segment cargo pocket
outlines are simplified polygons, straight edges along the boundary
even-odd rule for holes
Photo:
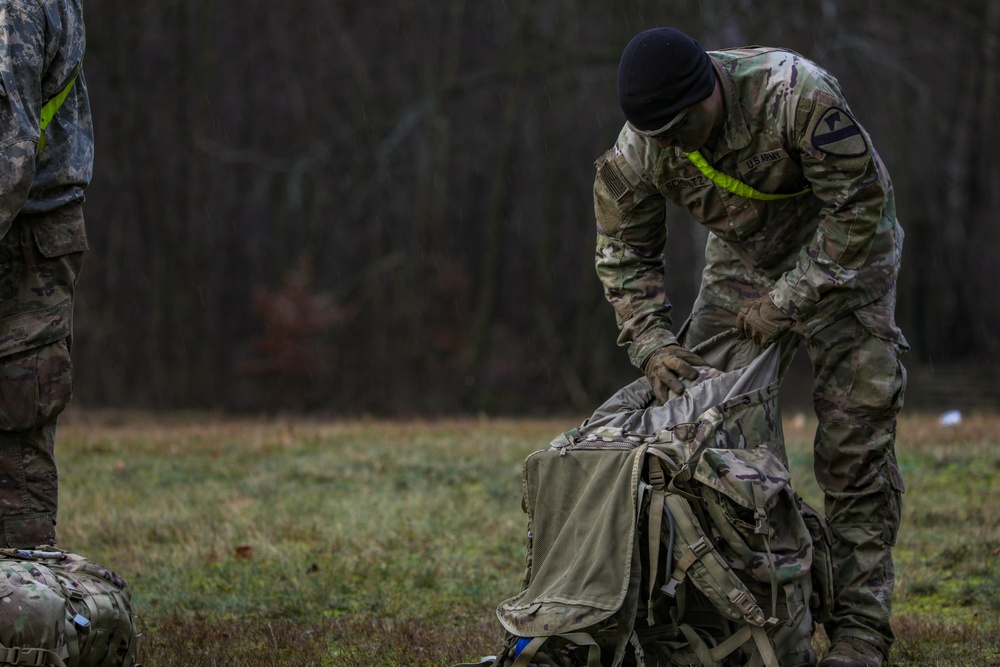
[[[69,351],[69,338],[72,328],[72,303],[69,298],[46,308],[0,320],[0,431],[23,431],[39,427],[53,420],[68,404],[72,391],[73,369]]]
[[[54,342],[30,349],[0,359],[0,430],[11,431],[23,431],[38,428],[52,421],[65,409],[72,395],[73,369],[68,347],[68,338],[64,337]]]
[[[41,255],[47,258],[53,258],[87,250],[88,244],[81,204],[69,204],[49,214],[33,217],[29,223],[36,244]]]
[[[886,499],[884,505],[884,514],[882,522],[883,530],[883,540],[887,546],[894,546],[897,540],[899,526],[901,522],[902,508],[902,496],[905,492],[905,487],[901,472],[893,452],[887,456],[885,463],[880,469],[879,473],[887,482],[884,492]]]
[[[0,322],[0,430],[21,431],[40,427],[54,420],[67,405],[72,393],[73,369],[70,357],[72,329],[73,296],[87,243],[81,206],[74,204],[45,215],[32,216],[21,222],[31,234],[23,234],[20,250],[24,264],[21,281],[17,288],[19,296],[16,306]]]

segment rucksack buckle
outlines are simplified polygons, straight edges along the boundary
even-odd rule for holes
[[[758,619],[763,623],[763,615],[756,601],[745,591],[741,591],[737,589],[733,589],[728,596],[730,601],[741,613],[746,620],[751,621],[757,621]]]
[[[758,510],[755,514],[755,526],[754,533],[758,535],[769,535],[771,531],[767,523],[767,516]]]
[[[0,651],[0,655],[3,655],[3,662],[15,665],[26,665],[30,667],[41,667],[47,663],[46,655],[46,651],[36,648],[32,648],[10,647],[5,649],[5,655]]]
[[[670,581],[660,588],[664,593],[671,597],[676,597],[676,592],[677,588],[682,582],[688,569],[695,561],[700,560],[705,556],[713,551],[713,547],[703,536],[694,543],[689,546],[688,551],[679,561]]]
[[[693,544],[689,548],[699,560],[712,550],[712,547],[703,536]]]

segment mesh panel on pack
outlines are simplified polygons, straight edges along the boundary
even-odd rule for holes
[[[525,496],[532,536],[532,566],[529,586],[517,596],[501,604],[498,614],[503,625],[511,632],[524,636],[546,635],[546,628],[558,626],[563,631],[584,627],[606,618],[620,608],[628,590],[636,521],[635,498],[640,457],[637,451],[578,451],[572,456],[560,456],[558,452],[550,450],[535,453],[526,460],[524,474]]]

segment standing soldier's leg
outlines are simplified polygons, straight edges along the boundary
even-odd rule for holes
[[[86,243],[81,208],[76,204],[49,214],[17,219],[0,242],[0,542],[9,547],[30,547],[55,543],[55,525],[58,502],[58,483],[54,450],[57,417],[67,405],[72,393],[73,369],[71,359],[73,297]]]
[[[894,638],[890,623],[894,573],[891,549],[895,542],[900,519],[900,498],[904,486],[894,452],[897,413],[902,405],[906,374],[899,358],[907,344],[893,322],[894,294],[890,295],[829,326],[808,340],[807,348],[813,364],[815,408],[819,422],[815,443],[814,467],[818,483],[825,493],[825,512],[834,536],[835,586],[835,609],[827,630],[834,645],[829,656],[820,664],[824,667],[875,667],[885,661]]]
[[[4,546],[14,548],[32,548],[43,545],[54,545],[56,540],[55,526],[58,503],[58,483],[54,452],[56,422],[52,421],[44,427],[21,432],[0,432],[0,522],[1,529],[0,538]]]

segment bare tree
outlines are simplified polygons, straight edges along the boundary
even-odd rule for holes
[[[261,293],[284,298],[298,267],[311,266],[311,281],[296,283],[295,303],[324,305],[312,320],[324,323],[314,360],[307,407],[342,411],[411,412],[584,410],[637,374],[615,343],[616,328],[593,271],[592,163],[614,141],[622,122],[613,94],[618,56],[632,34],[652,25],[675,25],[695,34],[707,49],[758,43],[794,48],[835,72],[893,175],[901,220],[907,233],[898,317],[914,348],[909,365],[1000,362],[996,292],[1000,173],[988,149],[997,144],[999,2],[989,0],[964,3],[827,1],[788,3],[629,0],[618,4],[556,0],[532,3],[398,0],[388,5],[355,0],[266,3],[230,0],[106,1],[88,6],[88,76],[97,127],[97,169],[86,207],[92,249],[81,282],[76,330],[80,402],[158,407],[293,408],[272,364],[263,376],[245,373],[263,341],[275,340],[275,309],[261,306]],[[684,318],[697,290],[705,233],[678,211],[667,219],[672,241],[666,256],[677,319]],[[300,377],[309,356],[296,356],[288,378]]]

